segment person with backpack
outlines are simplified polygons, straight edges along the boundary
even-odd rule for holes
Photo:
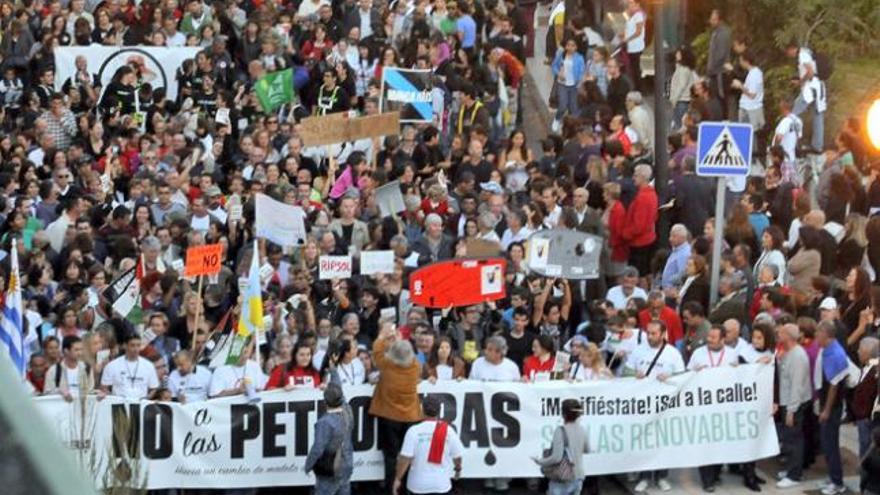
[[[561,407],[564,424],[558,427],[554,433],[550,449],[545,450],[541,458],[533,457],[534,462],[540,466],[542,471],[549,481],[547,495],[580,495],[585,477],[583,465],[583,457],[588,451],[587,433],[578,421],[583,412],[583,407],[577,399],[564,399]]]
[[[793,104],[792,113],[799,116],[809,109],[812,119],[811,146],[813,153],[822,153],[824,146],[824,115],[827,108],[827,93],[825,83],[833,70],[829,59],[816,53],[808,48],[799,46],[796,42],[790,42],[786,49],[786,55],[790,58],[797,60],[797,78],[792,79],[792,84],[799,88],[799,93]]]
[[[46,377],[44,388],[44,395],[60,394],[69,402],[82,395],[89,393],[95,389],[95,378],[90,365],[82,360],[83,350],[83,344],[81,338],[77,336],[69,336],[64,338],[62,345],[63,359],[49,368]]]
[[[350,481],[353,471],[353,448],[352,439],[353,417],[351,407],[345,399],[337,369],[338,356],[329,357],[330,383],[326,385],[323,394],[327,412],[317,420],[315,427],[314,440],[306,459],[304,469],[306,473],[314,472],[316,480],[315,495],[346,495],[350,493]]]

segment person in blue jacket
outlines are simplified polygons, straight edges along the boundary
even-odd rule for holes
[[[586,64],[583,55],[577,51],[577,44],[574,38],[568,37],[564,40],[563,47],[558,50],[551,67],[557,87],[558,101],[555,119],[553,123],[553,131],[558,132],[563,118],[567,112],[572,115],[579,115],[579,110],[577,98],[577,88],[584,76]]]

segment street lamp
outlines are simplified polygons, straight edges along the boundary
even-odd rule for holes
[[[870,141],[876,150],[880,150],[880,97],[873,102],[873,103],[869,109],[867,115],[867,130]]]

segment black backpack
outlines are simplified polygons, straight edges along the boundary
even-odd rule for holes
[[[823,53],[814,52],[813,56],[816,64],[816,75],[823,81],[828,81],[832,75],[834,70],[833,61]]]

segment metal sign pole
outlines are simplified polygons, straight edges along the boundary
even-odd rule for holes
[[[718,289],[720,273],[720,267],[721,249],[723,241],[723,231],[725,224],[725,206],[726,186],[727,178],[722,176],[718,178],[717,182],[714,231],[713,242],[710,287],[710,308],[714,306],[718,299]]]

